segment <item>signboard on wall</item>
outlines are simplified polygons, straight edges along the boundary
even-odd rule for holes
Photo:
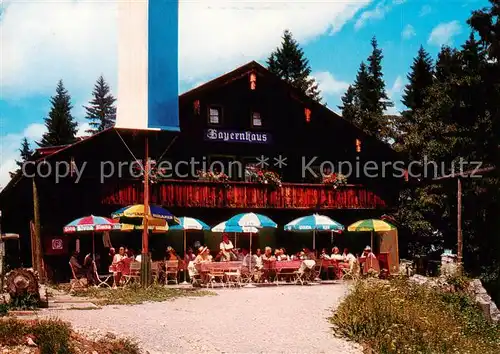
[[[224,142],[247,143],[262,144],[267,144],[271,142],[271,134],[264,132],[240,131],[230,130],[212,129],[208,129],[204,131],[204,136],[206,141]]]
[[[128,0],[119,2],[118,9],[118,90],[116,128],[149,129],[179,131],[178,104],[178,0]]]
[[[50,237],[44,238],[44,254],[49,256],[58,255],[67,255],[69,246],[69,237],[64,237],[54,236]]]

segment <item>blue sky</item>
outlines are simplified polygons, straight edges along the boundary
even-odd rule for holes
[[[346,87],[354,80],[359,63],[370,54],[370,38],[375,35],[384,54],[383,68],[388,92],[396,105],[394,111],[402,108],[399,102],[409,66],[421,44],[435,57],[442,44],[460,46],[470,32],[465,22],[472,11],[488,5],[487,0],[395,0],[377,1],[363,0],[319,2],[291,1],[287,3],[274,0],[245,2],[208,0],[196,2],[180,0],[180,91],[185,91],[251,60],[264,61],[269,52],[278,45],[283,29],[289,28],[302,45],[328,105],[334,111]],[[20,141],[24,135],[31,141],[39,139],[44,130],[43,120],[49,109],[49,98],[53,93],[58,79],[62,78],[73,98],[73,114],[80,123],[83,132],[86,128],[82,105],[88,101],[95,80],[101,73],[107,78],[116,96],[117,37],[116,28],[116,2],[82,0],[22,2],[15,0],[4,0],[0,18],[1,61],[0,80],[0,187],[8,182],[8,171],[13,169]]]

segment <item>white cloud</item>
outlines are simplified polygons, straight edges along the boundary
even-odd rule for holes
[[[404,87],[404,80],[402,76],[398,75],[395,80],[392,86],[387,92],[388,97],[392,101],[394,105],[393,107],[389,107],[385,112],[385,114],[392,115],[396,115],[400,114],[399,103],[401,96],[402,91]]]
[[[393,84],[390,90],[389,89],[389,94],[391,97],[397,94],[401,93],[401,92],[403,88],[403,77],[400,75],[398,75]]]
[[[412,25],[408,24],[404,29],[401,34],[404,39],[410,39],[410,38],[415,36],[416,34],[414,27]]]
[[[90,129],[92,128],[88,122],[79,122],[78,125],[78,130],[76,135],[77,137],[81,137],[88,136],[89,134],[85,132]]]
[[[462,30],[459,21],[455,20],[447,23],[442,23],[433,28],[428,40],[428,44],[438,46],[447,45],[451,45],[453,42],[453,37],[458,34],[460,34]]]
[[[394,0],[391,2],[387,1],[383,1],[379,2],[373,10],[368,10],[362,13],[356,22],[354,28],[358,30],[365,26],[369,22],[383,19],[388,12],[396,5],[400,5],[406,2],[406,0]]]
[[[337,80],[330,72],[318,72],[311,75],[317,80],[319,88],[322,94],[327,95],[335,95],[342,94],[346,91],[350,84],[347,82]]]
[[[427,15],[431,13],[432,11],[432,9],[430,5],[423,5],[420,11],[419,16],[422,17]]]
[[[25,128],[22,132],[18,133],[8,134],[4,136],[0,136],[0,187],[4,187],[10,179],[9,172],[13,172],[17,169],[16,160],[19,160],[19,150],[21,146],[21,142],[24,137],[26,137],[30,143],[32,150],[37,147],[35,141],[39,141],[46,130],[44,125],[36,123],[37,124],[32,124]]]
[[[0,77],[4,97],[23,96],[35,93],[51,94],[58,79],[63,78],[70,93],[91,90],[95,80],[102,72],[113,87],[116,87],[117,39],[117,1],[74,0],[56,1],[49,0],[21,1],[7,0],[0,24],[0,40],[2,44]],[[179,67],[181,80],[197,81],[215,73],[227,71],[245,62],[266,57],[279,43],[283,30],[287,28],[293,32],[297,40],[303,44],[322,34],[338,32],[358,11],[366,6],[372,0],[354,0],[338,2],[316,2],[265,0],[243,3],[237,1],[211,0],[198,1],[180,0],[180,30]]]

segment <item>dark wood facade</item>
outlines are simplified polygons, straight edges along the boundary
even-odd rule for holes
[[[209,223],[219,222],[238,211],[260,211],[273,218],[279,223],[290,221],[294,217],[314,212],[330,215],[345,224],[361,217],[377,217],[396,205],[399,188],[404,179],[391,176],[392,170],[385,170],[386,176],[371,178],[363,175],[362,169],[348,178],[348,185],[334,189],[302,171],[304,165],[316,157],[315,172],[321,162],[350,162],[354,168],[369,160],[379,164],[396,161],[399,157],[389,146],[364,133],[321,104],[314,102],[271,74],[257,63],[252,62],[180,96],[180,133],[161,132],[148,134],[152,158],[175,165],[182,161],[200,161],[195,167],[184,167],[172,175],[153,184],[151,190],[151,202],[166,207],[176,214],[198,217]],[[90,214],[107,215],[122,206],[142,202],[142,177],[132,178],[129,165],[136,158],[141,159],[144,155],[144,132],[135,132],[113,128],[89,138],[38,157],[54,169],[58,161],[73,161],[80,170],[85,165],[80,179],[74,174],[56,181],[54,174],[44,178],[36,177],[40,198],[42,233],[45,237],[61,235],[63,225],[75,218]],[[0,205],[4,218],[3,229],[8,232],[18,232],[23,236],[25,249],[29,249],[29,221],[33,219],[32,178],[21,177],[12,181],[0,194]],[[269,159],[270,168],[280,174],[283,183],[280,189],[244,181],[244,175],[233,173],[228,183],[210,183],[196,180],[192,170],[207,168],[214,161],[237,161],[243,165],[256,163],[261,154]],[[250,138],[253,142],[215,141],[208,139],[208,129],[214,129],[233,140]],[[280,169],[272,165],[281,154],[287,165]],[[219,124],[210,119],[210,108],[218,110]],[[121,161],[129,164],[118,174],[117,166]],[[115,170],[113,175],[104,161],[110,162]],[[261,126],[255,126],[254,118],[260,118]],[[267,141],[260,141],[264,133]]]

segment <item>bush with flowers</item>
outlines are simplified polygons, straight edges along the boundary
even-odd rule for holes
[[[229,176],[223,173],[218,173],[211,171],[198,170],[197,173],[198,178],[200,181],[219,182],[228,182],[229,180]]]
[[[322,183],[326,185],[330,185],[334,188],[348,184],[347,183],[347,179],[346,175],[333,173],[322,177],[324,178],[323,179]]]
[[[247,166],[245,170],[245,174],[246,180],[263,184],[268,185],[271,187],[280,188],[282,185],[282,183],[279,175],[275,172],[261,169],[255,166]]]
[[[155,160],[150,160],[149,167],[149,181],[152,185],[163,179],[167,178],[167,169],[163,168],[158,168]],[[144,175],[145,167],[141,161],[137,161],[132,167],[134,172],[133,173],[135,177],[141,177]]]

